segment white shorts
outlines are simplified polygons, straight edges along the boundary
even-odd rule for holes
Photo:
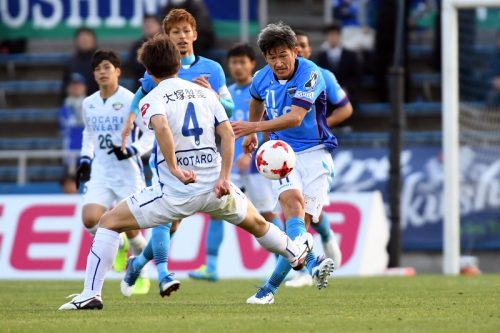
[[[274,197],[275,202],[278,201],[280,194],[288,190],[296,189],[302,192],[304,196],[305,208],[305,212],[313,217],[313,223],[318,221],[324,204],[328,202],[328,193],[330,189],[333,172],[333,161],[330,153],[325,149],[319,149],[295,154],[297,156],[296,165],[292,172],[286,177],[280,180],[272,180]]]
[[[108,209],[120,201],[126,198],[130,195],[144,188],[145,184],[142,182],[135,184],[129,184],[121,186],[116,186],[110,187],[109,184],[104,183],[103,181],[92,179],[85,183],[83,198],[83,204],[97,204],[102,206]]]
[[[246,194],[248,198],[254,205],[259,212],[260,213],[273,212],[276,206],[276,203],[274,199],[272,187],[272,181],[264,177],[257,173],[249,174],[240,175],[239,184],[240,188],[244,189]]]
[[[219,199],[216,198],[214,191],[190,197],[178,197],[168,196],[162,192],[160,185],[150,186],[130,196],[126,200],[128,206],[141,228],[150,228],[167,223],[171,220],[176,220],[191,216],[199,212],[206,213],[215,219],[223,220],[236,225],[240,224],[246,217],[248,204],[246,196],[241,191],[238,187],[231,183],[231,194],[225,196]]]

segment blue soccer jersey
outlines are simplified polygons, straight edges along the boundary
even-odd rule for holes
[[[249,103],[251,98],[250,91],[250,84],[245,86],[240,86],[235,83],[228,87],[228,89],[233,99],[235,106],[232,117],[231,116],[231,121],[248,121],[249,117]],[[235,141],[235,145],[233,166],[232,173],[238,173],[239,171],[234,163],[239,156],[243,153],[243,149],[242,144],[244,137],[240,137]],[[253,154],[251,166],[250,173],[258,173],[255,163],[255,154]],[[259,142],[260,140],[260,133],[259,135]]]
[[[221,88],[223,88],[226,84],[224,72],[219,63],[201,56],[195,56],[195,61],[188,67],[181,66],[177,76],[185,80],[191,81],[196,78],[201,76],[205,76],[210,84],[213,90],[219,93]],[[146,71],[141,81],[141,86],[145,94],[149,93],[156,85],[151,76]]]
[[[330,71],[324,68],[319,67],[321,73],[324,79],[326,87],[326,94],[328,102],[332,105],[334,109],[344,106],[349,103],[349,100],[346,93],[340,86],[334,74]]]
[[[295,70],[290,80],[278,80],[268,65],[257,72],[254,77],[250,90],[251,96],[255,99],[264,102],[267,119],[275,119],[290,111],[293,105],[309,110],[298,127],[278,131],[271,133],[271,139],[279,139],[289,143],[296,153],[322,145],[330,151],[337,147],[337,140],[330,131],[326,122],[326,85],[319,68],[312,62],[303,58],[297,58],[295,62]]]

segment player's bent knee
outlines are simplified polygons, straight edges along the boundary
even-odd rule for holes
[[[117,224],[117,219],[112,217],[114,216],[113,212],[112,211],[104,214],[99,221],[99,227],[115,231],[118,232],[122,232],[121,227],[118,222]]]

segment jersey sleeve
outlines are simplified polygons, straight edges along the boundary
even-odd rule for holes
[[[325,81],[327,98],[329,103],[333,105],[334,109],[341,107],[347,104],[349,100],[345,92],[340,86],[335,76],[331,71],[322,68],[321,72]]]
[[[261,96],[259,91],[259,87],[258,83],[260,80],[260,71],[257,71],[254,75],[249,91],[252,98],[259,101],[263,101],[264,100]]]
[[[316,100],[326,89],[325,84],[323,77],[320,72],[318,67],[314,66],[307,65],[306,63],[301,64],[305,66],[297,74],[297,78],[296,82],[297,86],[297,89],[292,100],[291,104],[309,110]]]
[[[161,100],[150,94],[141,100],[140,105],[140,109],[141,115],[148,129],[153,129],[150,125],[151,118],[156,115],[161,115],[166,116],[166,112]]]
[[[151,76],[146,72],[145,71],[143,78],[140,79],[141,87],[145,96],[147,94],[156,87],[156,84]]]
[[[86,156],[90,158],[91,159],[93,159],[94,155],[94,151],[93,134],[92,129],[88,123],[86,115],[86,111],[87,105],[86,101],[84,100],[82,107],[84,127],[82,137],[82,146],[80,154],[80,156]]]

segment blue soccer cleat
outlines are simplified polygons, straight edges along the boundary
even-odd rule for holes
[[[171,293],[177,291],[180,287],[180,283],[179,281],[172,278],[173,274],[173,272],[162,279],[159,284],[160,291],[160,295],[161,297],[170,296]]]
[[[274,302],[274,294],[270,289],[265,286],[263,286],[258,290],[256,294],[247,299],[246,303],[249,304],[259,304],[257,305],[273,304]]]
[[[122,295],[126,296],[127,297],[131,296],[134,290],[134,286],[136,282],[140,275],[141,270],[135,270],[133,266],[133,262],[135,258],[135,257],[131,256],[128,260],[126,266],[125,275],[122,281],[121,280],[120,288]]]
[[[334,261],[330,258],[326,258],[323,256],[318,256],[315,261],[316,261],[316,265],[312,268],[312,276],[314,283],[318,289],[322,289],[327,287],[328,283],[328,279],[331,274],[335,268]]]

